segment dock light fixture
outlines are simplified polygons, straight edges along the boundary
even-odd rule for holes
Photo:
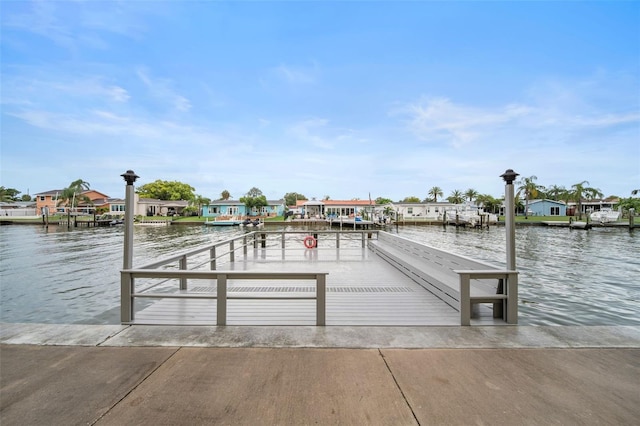
[[[507,169],[504,174],[500,175],[504,180],[507,184],[512,184],[515,180],[518,175],[519,177],[519,174],[515,172],[511,169]]]
[[[123,174],[120,175],[124,178],[125,182],[126,180],[127,185],[133,185],[135,182],[139,177],[133,170],[128,170]]]
[[[504,174],[501,175],[505,182],[505,217],[506,239],[506,253],[507,269],[515,272],[516,266],[515,239],[515,204],[513,183],[519,174],[515,172],[511,169],[507,169]]]
[[[125,199],[124,242],[124,252],[123,269],[131,269],[132,265],[133,251],[133,223],[135,206],[134,205],[134,182],[140,177],[132,170],[128,170],[123,174],[121,174],[126,183]]]

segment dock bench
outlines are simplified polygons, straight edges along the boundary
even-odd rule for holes
[[[470,325],[473,304],[490,303],[494,305],[494,318],[502,318],[507,324],[517,324],[517,272],[499,269],[492,265],[428,246],[388,232],[380,231],[377,239],[370,239],[367,246],[379,256],[394,266],[417,283],[452,307],[460,312],[461,325]]]

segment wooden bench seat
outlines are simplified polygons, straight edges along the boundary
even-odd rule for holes
[[[478,303],[494,303],[494,313],[509,323],[517,323],[517,272],[500,270],[488,264],[421,244],[396,235],[380,232],[378,240],[369,240],[370,249],[429,291],[461,313],[461,325],[470,325],[472,305]]]

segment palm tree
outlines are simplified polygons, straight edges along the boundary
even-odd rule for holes
[[[92,200],[87,196],[82,193],[90,188],[90,184],[82,179],[74,181],[66,188],[64,188],[57,198],[58,199],[57,206],[64,205],[67,212],[67,218],[68,226],[70,226],[70,218],[71,210],[81,202],[87,204],[93,204]]]
[[[479,194],[476,190],[469,188],[464,194],[464,195],[470,203],[473,203],[474,199],[475,201],[479,195]]]
[[[548,188],[547,193],[554,201],[558,201],[558,199],[562,197],[563,194],[567,192],[567,190],[562,186],[553,185]]]
[[[227,190],[223,190],[221,194],[221,200],[229,200],[231,197],[231,195],[229,191]]]
[[[590,184],[587,180],[574,184],[571,188],[573,189],[570,194],[572,199],[577,202],[578,218],[581,219],[582,217],[582,199],[592,199],[602,195],[599,189],[585,186]]]
[[[533,175],[529,177],[523,177],[516,183],[520,185],[518,189],[518,194],[524,193],[525,199],[525,218],[528,218],[528,200],[536,198],[541,187],[541,186],[535,184],[535,180],[537,180],[537,177]]]
[[[638,195],[640,193],[640,189],[635,189],[631,191],[631,195]]]
[[[437,204],[437,200],[438,196],[442,197],[443,196],[443,192],[441,188],[437,186],[434,186],[429,190],[428,195],[430,195],[432,198],[433,202],[436,202]]]
[[[463,192],[459,190],[453,190],[451,194],[447,199],[450,203],[456,204],[460,204],[464,203],[465,199]]]
[[[476,203],[482,206],[484,211],[495,213],[497,209],[500,206],[501,202],[500,200],[496,199],[492,196],[487,194],[481,194],[476,197]]]
[[[202,212],[202,206],[210,204],[211,200],[208,198],[204,197],[201,195],[196,194],[192,200],[190,201],[190,205],[197,206],[198,212],[198,217],[200,217]]]

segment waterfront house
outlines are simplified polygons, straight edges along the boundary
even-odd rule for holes
[[[35,194],[34,198],[36,202],[36,215],[43,215],[47,210],[49,214],[53,214],[58,213],[63,214],[67,214],[67,207],[57,204],[61,201],[59,198],[63,191],[61,188],[57,190],[51,190]],[[80,192],[81,194],[91,200],[91,203],[85,203],[80,200],[76,200],[76,203],[73,208],[74,212],[87,214],[94,213],[97,208],[104,207],[108,207],[108,197],[107,195],[95,190],[88,190]]]
[[[314,199],[310,200],[297,200],[295,209],[300,212],[305,218],[337,218],[341,217],[346,218],[363,215],[363,213],[372,211],[376,206],[374,202],[369,200],[319,200]]]
[[[30,201],[27,202],[23,201],[14,201],[12,202],[0,202],[0,216],[34,216],[36,213],[36,201]]]
[[[563,202],[546,199],[538,199],[534,200],[529,200],[528,205],[528,210],[527,214],[531,216],[566,216],[567,206]]]
[[[609,208],[615,210],[620,201],[618,197],[609,197],[604,199],[591,199],[589,200],[585,199],[581,200],[581,206],[582,214],[587,214],[595,211],[599,211],[605,208]],[[578,214],[577,210],[578,204],[576,201],[569,201],[567,204],[567,215],[573,216]]]
[[[249,210],[245,204],[238,200],[216,200],[211,202],[207,205],[203,206],[203,216],[214,218],[218,217],[235,216],[243,217],[244,216],[256,216],[271,217],[284,215],[285,207],[285,201],[281,199],[279,200],[267,200],[267,205],[259,208],[253,208]]]
[[[163,200],[151,198],[140,198],[138,194],[135,194],[134,199],[134,215],[139,216],[168,216],[181,215],[183,211],[189,204],[189,202],[185,200]]]
[[[443,214],[446,210],[455,209],[456,205],[449,202],[398,202],[390,205],[394,212],[401,218],[415,220],[437,220],[441,219]]]

